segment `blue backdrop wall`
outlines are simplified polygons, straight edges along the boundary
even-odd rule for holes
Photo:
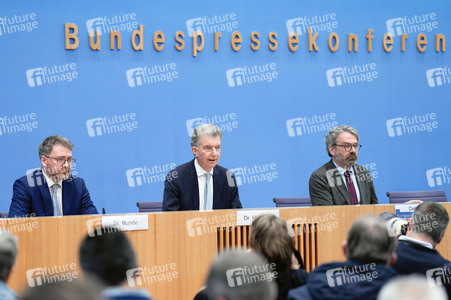
[[[8,211],[14,180],[40,165],[37,147],[47,135],[58,134],[66,136],[75,144],[73,155],[78,160],[72,172],[85,179],[95,205],[111,213],[137,211],[136,202],[162,200],[164,176],[170,168],[192,159],[188,136],[198,123],[212,122],[224,129],[223,148],[220,164],[235,171],[243,205],[247,207],[271,207],[274,196],[308,196],[308,180],[311,173],[328,160],[323,139],[329,129],[337,124],[350,124],[358,129],[362,146],[358,161],[372,171],[379,203],[387,203],[386,191],[444,189],[451,196],[451,173],[449,168],[451,67],[450,51],[435,51],[435,34],[442,34],[451,40],[451,1],[435,1],[284,1],[198,1],[194,2],[154,1],[3,1],[0,5],[0,58],[1,62],[0,161],[0,211]],[[78,29],[79,47],[74,50],[65,50],[64,23],[75,23]],[[193,56],[192,31],[202,31],[205,37],[204,49]],[[120,30],[122,41],[122,50],[109,50],[109,30]],[[134,50],[130,42],[133,32],[143,25],[143,51]],[[88,30],[100,31],[101,48],[97,52],[89,47]],[[153,44],[154,33],[159,30],[164,33],[165,42],[163,51],[157,51]],[[242,34],[241,50],[235,52],[229,43],[234,30]],[[357,34],[359,51],[347,52],[347,34]],[[393,35],[392,52],[385,52],[381,41],[387,31]],[[328,38],[333,31],[338,34],[339,46],[336,52],[329,51]],[[293,32],[299,36],[299,48],[294,52],[289,50],[288,35]],[[427,36],[426,50],[421,54],[415,42],[420,32]],[[315,33],[318,50],[309,51],[308,26]],[[259,32],[260,49],[250,49],[252,31]],[[183,32],[184,50],[176,50],[176,31]],[[270,51],[269,32],[277,33],[277,50]],[[368,49],[366,36],[370,28],[374,29],[371,53]],[[218,52],[214,50],[214,32],[221,32]],[[405,51],[401,51],[401,33],[408,33]]]

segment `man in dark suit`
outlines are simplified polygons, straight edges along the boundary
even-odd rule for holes
[[[428,271],[433,272],[433,269],[441,268],[450,261],[441,256],[436,249],[436,245],[440,243],[445,236],[445,232],[449,222],[449,216],[445,208],[438,203],[432,202],[425,202],[416,207],[410,220],[408,229],[406,235],[399,236],[399,243],[396,251],[398,259],[392,267],[402,275],[406,275],[414,273],[422,275],[428,275]]]
[[[309,182],[309,191],[312,205],[340,205],[377,204],[378,200],[375,191],[372,178],[370,173],[365,167],[355,164],[358,158],[358,151],[362,145],[358,145],[359,137],[356,129],[348,125],[343,125],[332,128],[326,137],[326,149],[329,155],[332,159],[328,162],[312,173]]]
[[[62,136],[54,135],[46,138],[39,147],[39,155],[41,160],[42,168],[33,171],[15,181],[13,188],[13,196],[8,217],[37,216],[60,216],[65,215],[98,214],[97,210],[91,201],[90,196],[83,179],[71,176],[71,167],[75,160],[72,156],[73,145],[69,140]]]
[[[222,133],[218,127],[212,124],[203,124],[196,127],[192,135],[191,140],[192,151],[195,157],[192,161],[183,164],[170,171],[167,175],[164,186],[163,204],[162,211],[227,209],[242,208],[235,178],[232,172],[218,165],[221,149],[221,145]]]

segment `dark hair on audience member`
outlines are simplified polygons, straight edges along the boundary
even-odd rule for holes
[[[51,152],[55,144],[60,144],[72,150],[74,146],[68,139],[62,136],[58,135],[53,135],[48,137],[47,137],[40,145],[38,149],[39,157],[46,156],[48,156]]]
[[[381,219],[372,215],[368,215],[359,218],[353,223],[348,233],[347,240],[347,251],[346,255],[349,260],[353,260],[365,263],[375,263],[388,264],[397,245],[397,239],[389,235],[385,222]]]
[[[82,241],[79,252],[79,257],[82,270],[89,275],[93,275],[99,279],[104,284],[108,286],[116,286],[121,284],[126,278],[126,272],[131,269],[137,268],[135,253],[131,244],[124,233],[114,228],[104,227],[101,235],[87,236]]]
[[[0,229],[0,280],[6,281],[9,272],[14,265],[18,249],[17,238],[12,234],[5,230]]]
[[[359,136],[357,130],[353,127],[349,125],[342,125],[334,127],[330,130],[328,134],[325,138],[326,144],[326,150],[328,154],[331,158],[332,155],[329,151],[329,146],[333,146],[336,144],[338,137],[339,134],[343,132],[348,132],[352,134],[359,140]]]
[[[449,222],[449,216],[445,208],[441,205],[437,203],[433,202],[426,202],[418,205],[415,209],[413,213],[412,220],[412,231],[415,233],[423,234],[427,236],[431,239],[434,247],[442,235],[445,231]]]
[[[271,214],[263,214],[265,215],[260,215],[255,218],[252,223],[250,241],[250,247],[262,254],[270,263],[276,263],[276,272],[281,273],[290,267],[292,263],[292,258],[294,246],[293,240],[289,235],[286,221],[281,218]]]
[[[75,279],[71,281],[62,281],[51,283],[44,283],[43,285],[39,285],[30,288],[25,292],[21,298],[21,300],[100,300],[104,298],[101,295],[101,289],[91,282],[83,281],[79,279]]]

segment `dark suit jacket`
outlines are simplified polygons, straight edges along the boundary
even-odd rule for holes
[[[350,205],[350,197],[346,185],[343,181],[339,172],[332,160],[331,160],[312,173],[309,182],[309,191],[312,205]],[[367,169],[359,165],[354,165],[353,169],[357,182],[360,194],[360,204],[377,204],[378,200],[375,191],[371,175]]]
[[[199,210],[199,191],[197,174],[195,169],[194,160],[193,160],[175,168],[168,173],[164,185],[164,190],[162,211],[191,210]],[[227,172],[228,170],[216,164],[213,170],[213,209],[225,209],[242,208],[235,178],[229,170],[229,178],[227,178]],[[229,186],[229,180],[231,184]]]
[[[31,173],[16,180],[13,187],[13,196],[8,217],[18,217],[29,216],[34,213],[37,216],[53,216],[54,214],[52,198],[46,181],[41,169],[39,169]],[[76,177],[70,177],[62,182],[62,201],[63,215],[98,214],[97,210],[90,199],[90,195],[86,187],[83,179]]]
[[[396,250],[397,258],[395,262],[392,266],[399,274],[403,275],[407,275],[415,273],[425,275],[428,270],[441,267],[450,262],[447,259],[443,258],[437,250],[428,248],[410,241],[399,240],[398,246]]]

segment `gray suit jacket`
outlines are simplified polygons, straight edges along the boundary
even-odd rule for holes
[[[350,205],[350,197],[345,183],[342,179],[340,174],[332,160],[322,166],[312,173],[309,182],[309,192],[312,204],[313,206],[326,205]],[[360,204],[377,204],[378,200],[374,190],[373,180],[369,171],[365,167],[358,165],[354,165],[353,169],[357,182],[360,194]]]

